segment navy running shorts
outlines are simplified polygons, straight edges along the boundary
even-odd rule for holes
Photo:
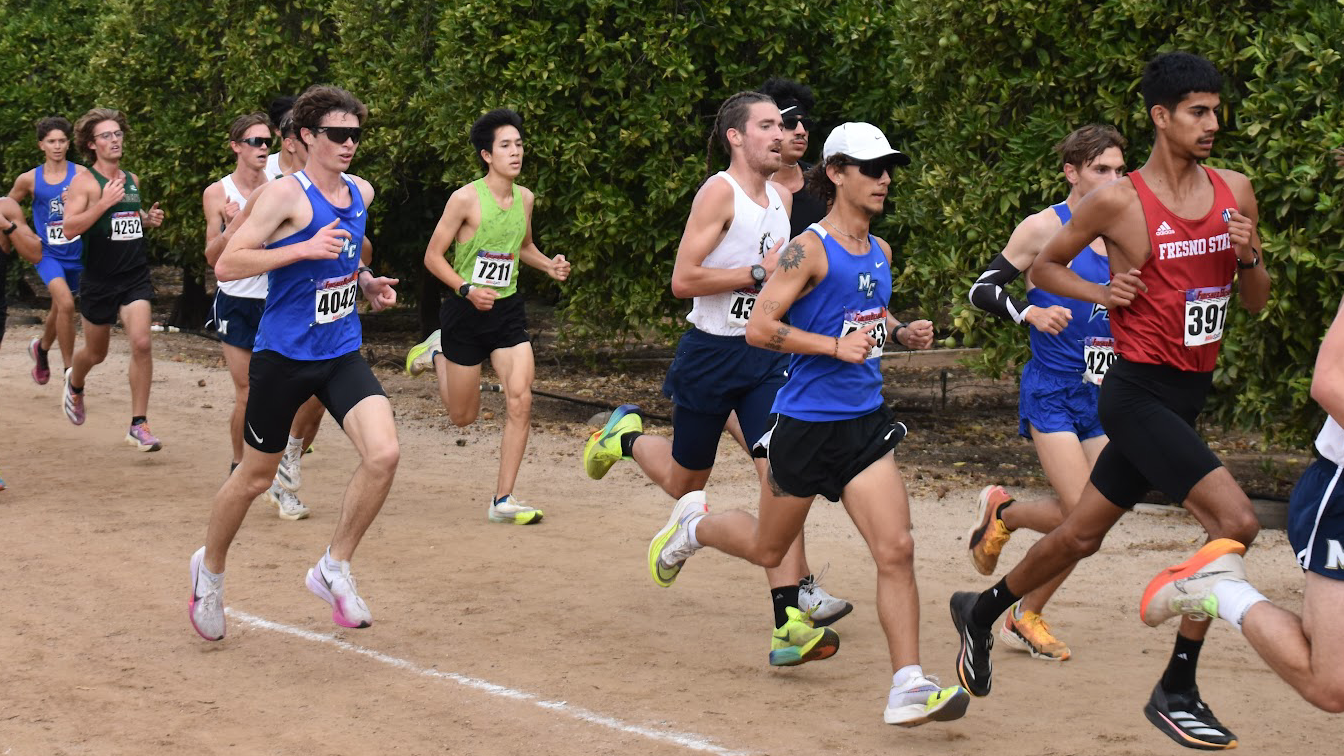
[[[1289,506],[1287,530],[1290,545],[1301,569],[1337,580],[1344,580],[1344,483],[1341,466],[1319,457],[1302,475],[1292,492]]]
[[[207,327],[213,327],[222,342],[229,345],[250,351],[254,348],[256,338],[266,300],[262,298],[236,297],[221,291],[216,293]]]
[[[1019,396],[1019,435],[1030,440],[1032,427],[1043,433],[1068,432],[1077,436],[1080,441],[1104,435],[1098,413],[1099,387],[1083,380],[1080,374],[1055,371],[1041,365],[1035,360],[1028,360],[1022,371]]]

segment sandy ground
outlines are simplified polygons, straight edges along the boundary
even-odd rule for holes
[[[36,328],[12,323],[0,356],[0,414],[8,428],[0,448],[0,598],[0,756],[72,754],[517,754],[542,755],[729,753],[1145,754],[1182,751],[1146,723],[1140,711],[1167,658],[1174,627],[1149,630],[1137,618],[1137,598],[1151,574],[1191,553],[1202,538],[1196,523],[1184,517],[1130,516],[1060,592],[1049,615],[1075,659],[1053,664],[998,648],[993,696],[975,701],[963,721],[905,730],[880,723],[890,671],[873,606],[874,572],[862,542],[839,506],[815,505],[807,533],[814,568],[830,563],[826,587],[858,605],[837,627],[844,645],[833,659],[783,671],[767,666],[769,607],[761,571],[716,553],[701,552],[670,591],[657,588],[646,574],[645,549],[672,503],[625,463],[599,483],[584,477],[579,458],[588,410],[571,409],[572,421],[535,428],[517,493],[548,512],[544,524],[529,529],[487,523],[485,508],[495,475],[501,399],[484,398],[498,417],[459,432],[433,406],[430,386],[380,370],[399,413],[403,458],[391,496],[354,561],[362,593],[376,615],[372,628],[355,632],[332,625],[328,607],[303,588],[303,576],[330,538],[339,496],[357,460],[347,441],[329,421],[305,464],[302,497],[315,512],[307,522],[285,522],[260,500],[252,509],[230,557],[226,598],[232,614],[225,642],[205,643],[186,621],[188,558],[203,538],[209,504],[228,467],[226,420],[232,393],[223,369],[171,360],[184,336],[158,335],[150,423],[166,445],[159,453],[139,454],[121,442],[129,416],[125,342],[114,333],[112,356],[88,379],[88,423],[69,425],[59,409],[60,380],[34,385],[23,349]],[[1341,721],[1310,708],[1264,666],[1234,630],[1218,622],[1204,653],[1201,680],[1205,697],[1251,752],[1306,753],[1338,738]],[[945,602],[953,590],[986,587],[962,552],[975,490],[958,487],[942,497],[916,486],[915,513],[925,668],[953,682],[954,640]],[[1281,532],[1267,530],[1250,560],[1253,578],[1272,599],[1298,610],[1302,580]],[[709,493],[715,509],[752,503],[755,477],[742,454],[725,445]],[[1020,535],[1008,546],[1005,565],[1018,558],[1032,538]],[[918,458],[901,460],[909,476],[920,468]]]

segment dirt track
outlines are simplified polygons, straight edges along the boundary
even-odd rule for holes
[[[1184,752],[1148,726],[1140,711],[1167,658],[1174,629],[1149,630],[1137,618],[1137,597],[1149,576],[1195,549],[1201,532],[1186,518],[1130,516],[1059,594],[1050,617],[1076,658],[1056,665],[998,649],[993,696],[975,701],[963,721],[908,730],[884,726],[880,717],[889,671],[873,607],[874,575],[863,545],[839,506],[815,505],[807,534],[814,568],[830,562],[827,587],[858,605],[837,627],[844,645],[832,660],[785,671],[766,666],[769,607],[760,571],[717,554],[699,554],[670,591],[656,588],[645,573],[644,550],[671,502],[625,464],[599,483],[584,477],[578,458],[589,410],[565,408],[534,430],[518,489],[522,498],[546,508],[546,523],[529,529],[489,524],[483,510],[494,476],[499,418],[458,432],[435,410],[430,386],[380,372],[399,411],[403,459],[389,502],[356,557],[356,576],[377,620],[371,629],[351,632],[332,625],[326,605],[304,590],[302,577],[329,539],[336,503],[356,459],[349,444],[330,421],[304,464],[303,498],[316,512],[307,522],[283,522],[259,500],[231,553],[226,598],[233,613],[226,641],[212,645],[195,636],[186,619],[187,559],[203,538],[209,501],[228,468],[225,425],[232,394],[224,370],[171,359],[190,336],[157,336],[151,423],[166,445],[162,452],[140,455],[121,443],[128,416],[125,342],[114,334],[112,357],[88,379],[88,424],[72,427],[59,410],[59,379],[40,387],[29,381],[23,347],[36,329],[12,323],[0,357],[0,413],[10,430],[0,445],[0,472],[10,487],[0,497],[0,756],[67,754],[620,754],[739,753],[1139,754]],[[1339,719],[1313,710],[1265,668],[1236,633],[1219,622],[1204,652],[1201,681],[1205,697],[1251,752],[1312,753],[1339,736]],[[986,586],[961,552],[975,489],[915,486],[924,666],[950,682],[954,647],[945,601],[952,590]],[[1281,532],[1266,531],[1250,560],[1253,579],[1276,602],[1299,609],[1301,580]],[[724,444],[709,496],[714,508],[747,505],[754,500],[754,475],[740,453]],[[917,456],[901,459],[908,478],[924,473]],[[1021,554],[1030,537],[1016,537],[1005,563]],[[484,407],[502,416],[499,395],[488,395]],[[680,743],[645,734],[682,733]],[[248,623],[242,614],[282,626]]]

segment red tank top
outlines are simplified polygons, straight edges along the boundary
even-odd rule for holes
[[[1213,169],[1204,168],[1215,190],[1211,208],[1204,217],[1192,220],[1176,216],[1158,200],[1137,170],[1129,175],[1141,203],[1152,252],[1140,270],[1147,292],[1141,292],[1130,306],[1112,310],[1110,316],[1116,351],[1127,361],[1166,365],[1187,371],[1212,372],[1218,355],[1236,268],[1236,256],[1231,243],[1224,213],[1239,206],[1229,187]]]

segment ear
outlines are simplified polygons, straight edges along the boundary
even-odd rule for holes
[[[741,147],[744,140],[742,132],[734,128],[728,128],[725,133],[725,138],[730,145],[736,147]]]
[[[488,168],[492,164],[492,160],[493,156],[491,151],[487,150],[480,150],[479,153],[480,159],[485,162]]]
[[[1171,113],[1165,106],[1159,104],[1152,107],[1149,112],[1155,126],[1160,129],[1164,129],[1169,125]]]
[[[1063,171],[1067,181],[1073,186],[1077,185],[1079,178],[1079,172],[1077,167],[1072,164],[1065,163],[1063,167]]]
[[[838,186],[842,183],[843,171],[843,166],[828,164],[825,168],[825,173],[834,185]]]

